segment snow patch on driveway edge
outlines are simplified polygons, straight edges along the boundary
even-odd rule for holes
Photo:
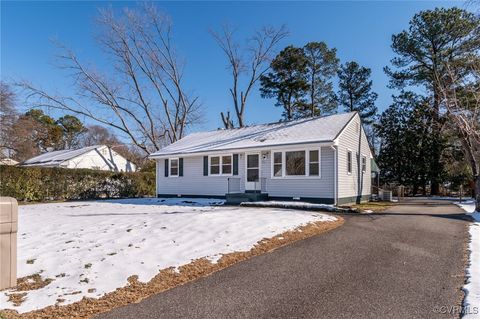
[[[463,288],[465,295],[462,312],[463,311],[463,318],[478,318],[480,309],[480,212],[474,212],[475,204],[472,199],[462,202],[454,202],[457,205],[467,212],[467,214],[473,218],[473,222],[469,227],[470,239],[468,245],[469,256],[468,259],[468,266],[466,272],[466,282]]]
[[[314,222],[277,235],[271,238],[262,239],[252,248],[248,251],[224,254],[215,264],[205,258],[197,259],[186,265],[180,266],[177,272],[173,267],[161,270],[153,279],[146,283],[139,282],[135,275],[128,278],[129,284],[98,299],[85,298],[78,302],[63,306],[52,306],[19,315],[15,310],[6,310],[0,311],[1,316],[6,319],[19,318],[69,318],[73,315],[77,318],[91,318],[95,315],[131,303],[138,302],[154,294],[159,293],[213,273],[255,256],[272,251],[285,245],[335,229],[344,223],[344,219],[337,216],[335,221],[324,221]]]

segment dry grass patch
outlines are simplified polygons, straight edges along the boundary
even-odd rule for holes
[[[10,293],[12,294],[7,294],[8,296],[8,301],[13,303],[16,306],[20,306],[25,300],[27,293]],[[1,316],[3,316],[1,312],[0,311],[1,318],[4,318]]]
[[[54,280],[49,278],[42,279],[39,273],[35,274],[24,277],[17,279],[17,286],[14,287],[12,293],[7,294],[9,303],[10,301],[16,306],[20,306],[25,300],[27,293],[23,292],[25,291],[36,290],[42,288],[51,283]],[[4,318],[2,313],[0,310],[0,318]]]
[[[353,209],[357,209],[361,212],[368,210],[370,210],[374,212],[380,212],[385,210],[391,207],[396,205],[396,203],[392,202],[367,202],[365,203],[357,204],[350,206]]]
[[[38,273],[36,274],[35,274],[24,277],[17,279],[17,285],[18,286],[14,287],[15,291],[23,291],[36,290],[44,287],[49,284],[54,280],[50,278],[43,279],[39,273]]]
[[[90,318],[99,313],[108,311],[114,308],[126,305],[130,303],[136,303],[154,294],[159,293],[188,282],[208,275],[237,263],[258,255],[268,252],[293,242],[326,232],[342,225],[344,221],[340,216],[334,222],[318,222],[299,227],[291,231],[287,231],[272,238],[266,238],[258,242],[251,250],[244,252],[236,252],[223,255],[217,263],[212,263],[205,258],[198,259],[186,265],[179,267],[177,272],[172,268],[163,269],[156,276],[146,283],[139,282],[136,275],[129,277],[127,285],[105,295],[99,299],[85,298],[78,302],[64,306],[56,305],[19,315],[16,311],[8,310],[0,311],[0,315],[5,319],[20,318],[46,318],[50,319],[57,318]]]

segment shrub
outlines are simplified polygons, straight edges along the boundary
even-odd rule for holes
[[[122,173],[84,169],[47,168],[41,167],[30,167],[0,166],[0,195],[13,197],[22,201],[72,200],[83,199],[134,197],[153,196],[155,193],[155,172],[147,172]]]

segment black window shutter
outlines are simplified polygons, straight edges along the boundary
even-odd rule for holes
[[[204,176],[208,176],[208,156],[204,156],[203,159],[203,174]]]
[[[165,177],[168,177],[169,175],[169,160],[167,159],[165,159],[165,166],[164,164],[165,168]]]
[[[183,158],[179,158],[179,176],[183,176]]]
[[[238,154],[233,154],[233,175],[238,175]]]

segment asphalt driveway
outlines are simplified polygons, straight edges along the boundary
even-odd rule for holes
[[[378,214],[345,216],[345,225],[333,231],[295,243],[233,266],[203,278],[149,298],[137,304],[133,304],[99,315],[98,318],[293,318],[452,318],[459,317],[458,311],[448,311],[448,307],[460,305],[463,297],[461,289],[464,281],[465,257],[468,223],[462,210],[446,201],[422,200],[409,200]]]

